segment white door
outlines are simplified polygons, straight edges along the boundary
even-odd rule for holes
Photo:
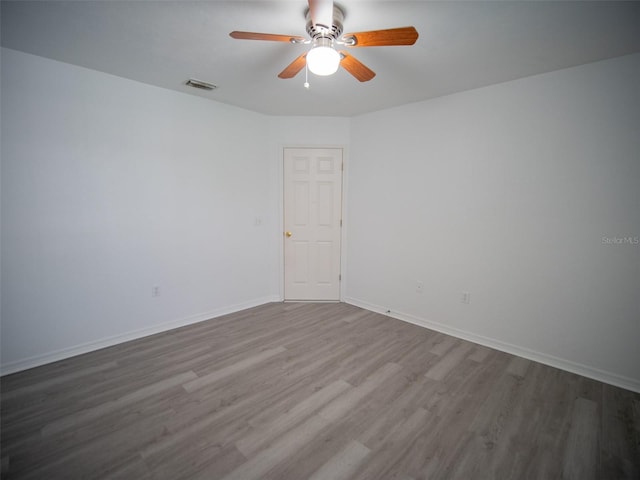
[[[342,197],[342,149],[308,148],[284,148],[284,300],[340,300],[340,261]]]

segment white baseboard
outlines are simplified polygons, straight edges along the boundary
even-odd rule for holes
[[[43,354],[7,363],[0,366],[0,376],[3,376],[61,360],[107,347],[185,326],[197,323],[264,304],[281,301],[278,295],[263,297],[242,303],[224,307],[211,311],[168,322],[106,338]]]
[[[571,361],[508,343],[455,328],[436,322],[417,317],[413,315],[395,311],[388,313],[387,308],[350,297],[345,297],[343,302],[374,312],[384,314],[396,319],[436,331],[521,357],[599,381],[632,391],[640,393],[640,381]]]

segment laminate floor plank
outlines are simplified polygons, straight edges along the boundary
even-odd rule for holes
[[[455,346],[439,359],[439,361],[430,368],[425,374],[426,377],[435,380],[442,380],[453,370],[460,365],[462,361],[473,349],[474,345],[469,342],[461,342],[460,344]]]
[[[438,386],[425,408],[435,415],[436,420],[426,432],[419,438],[422,445],[422,462],[411,465],[414,470],[407,472],[418,478],[451,478],[452,471],[465,455],[477,456],[477,452],[467,451],[463,448],[474,434],[470,428],[479,411],[496,388],[504,374],[509,355],[496,355],[482,365],[468,359],[468,368],[457,370],[455,375],[448,376],[446,381],[434,382]]]
[[[447,353],[453,347],[461,341],[453,337],[442,334],[438,334],[435,342],[430,352],[436,355],[441,356]]]
[[[494,385],[489,397],[483,403],[473,421],[468,429],[487,439],[493,445],[493,438],[500,433],[504,423],[512,415],[521,396],[522,380],[509,375],[502,375]]]
[[[342,321],[350,323],[359,319],[365,317],[371,313],[365,310],[357,310],[353,312],[346,315],[342,317]]]
[[[355,474],[365,459],[371,452],[368,448],[356,441],[351,441],[345,448],[324,464],[309,477],[309,480],[347,480]]]
[[[297,404],[286,413],[275,419],[272,423],[267,426],[259,427],[246,435],[236,443],[237,448],[248,458],[271,441],[297,425],[310,416],[329,402],[344,392],[354,387],[342,380],[338,380],[319,390],[309,397]]]
[[[288,461],[276,465],[265,478],[270,480],[294,478],[308,478],[339,454],[353,441],[357,441],[370,424],[376,413],[391,408],[394,400],[398,395],[405,391],[410,384],[409,380],[398,370],[398,374],[390,375],[390,371],[394,371],[400,367],[389,364],[375,372],[361,385],[347,391],[328,405],[331,415],[327,415],[330,419],[328,425],[320,432],[318,436],[294,453]],[[359,399],[356,403],[352,403],[355,398]],[[351,393],[358,389],[357,395]],[[316,415],[321,415],[321,411]]]
[[[173,414],[171,410],[149,414],[135,420],[129,416],[128,424],[121,424],[117,430],[111,429],[101,430],[99,434],[92,434],[82,432],[78,435],[83,441],[75,440],[75,436],[62,437],[58,440],[66,439],[66,442],[60,441],[54,444],[43,440],[34,441],[34,446],[39,446],[37,454],[21,452],[11,456],[12,464],[9,479],[15,474],[19,478],[101,478],[103,471],[138,458],[137,447],[145,444],[162,434],[162,421]]]
[[[204,375],[200,376],[193,375],[193,378],[183,384],[183,388],[190,393],[222,379],[238,373],[255,365],[261,363],[267,359],[276,355],[286,352],[285,347],[279,347],[262,351],[231,365]]]
[[[154,462],[145,461],[152,474],[153,480],[195,480],[199,479],[206,480],[222,478],[247,461],[232,444],[219,444],[208,442],[206,437],[192,439],[192,448],[177,448],[174,454],[156,458]]]
[[[430,352],[430,341],[421,339],[402,353],[396,362],[408,370],[417,374],[422,375],[438,361],[440,357]]]
[[[307,365],[295,365],[291,372],[285,372],[282,377],[282,385],[277,392],[283,394],[281,400],[262,404],[262,408],[256,409],[247,415],[247,420],[254,428],[271,423],[276,418],[287,412],[298,403],[319,390],[334,382],[345,382],[341,377],[335,373],[339,364],[346,361],[354,350],[352,345],[342,345],[334,350],[332,355],[324,355],[320,357],[314,357]]]
[[[187,442],[198,436],[202,437],[204,431],[219,433],[221,429],[220,422],[233,423],[249,426],[250,412],[260,412],[265,405],[289,405],[289,400],[304,392],[310,395],[322,385],[322,380],[311,375],[267,377],[259,372],[252,372],[247,380],[232,382],[216,391],[199,391],[191,395],[195,402],[178,411],[177,415],[165,426],[170,433],[162,442],[149,446],[142,454],[146,456],[155,453],[169,452],[173,447],[181,442]]]
[[[574,405],[571,422],[571,426],[564,455],[562,478],[569,480],[587,480],[596,479],[597,475],[598,449],[598,428],[597,403],[581,398],[577,398]]]
[[[513,357],[508,366],[507,367],[507,372],[515,376],[524,377],[531,363],[532,362],[528,360],[520,357]]]
[[[76,384],[83,377],[89,377],[93,376],[97,373],[117,368],[118,364],[116,360],[94,366],[73,371],[60,375],[56,375],[40,381],[22,387],[14,388],[2,393],[2,401],[9,410],[12,410],[10,401],[18,397],[23,408],[25,407],[25,400],[32,398],[39,398],[34,393],[45,390],[50,394],[59,390],[68,388],[68,384],[72,382]]]
[[[406,445],[411,445],[428,424],[431,414],[426,410],[419,408],[412,413],[406,420],[388,431],[383,441],[372,450],[369,461],[351,478],[365,480],[396,478],[402,474],[402,462],[406,449]]]
[[[292,454],[319,435],[321,431],[329,425],[330,421],[318,415],[313,415],[300,425],[289,431],[283,436],[267,448],[261,451],[228,475],[222,478],[225,480],[257,480],[262,478],[273,468],[279,463],[286,461]]]
[[[351,440],[356,440],[371,449],[377,447],[386,437],[390,429],[401,423],[416,409],[422,408],[414,405],[420,402],[412,403],[410,397],[416,392],[411,390],[412,382],[406,376],[400,374],[388,378],[382,381],[379,387],[362,397],[360,402],[353,408],[343,410],[327,433],[333,438],[340,439],[344,445]],[[376,412],[386,411],[390,417],[394,417],[396,421],[391,427],[391,422],[376,417]],[[395,403],[398,398],[403,399],[403,405]]]
[[[602,411],[602,475],[622,479],[640,479],[640,419],[639,415],[640,398],[628,391],[614,387],[610,387],[603,390]]]
[[[110,392],[108,388],[100,388],[100,393],[91,397],[79,397],[72,387],[67,395],[60,394],[54,397],[38,406],[25,409],[25,416],[2,417],[4,421],[2,435],[3,440],[9,441],[9,445],[18,444],[37,432],[46,434],[51,429],[59,433],[66,428],[64,424],[69,424],[71,428],[83,422],[100,417],[128,405],[134,404],[146,396],[155,396],[164,389],[173,387],[188,379],[196,376],[191,373],[168,376],[174,372],[170,370],[164,380],[161,376],[149,377],[124,384],[119,384],[117,388]]]
[[[515,387],[510,398],[504,400],[502,409],[494,410],[493,424],[485,425],[485,436],[478,435],[476,439],[485,443],[486,448],[486,470],[497,478],[520,478],[523,471],[527,472],[530,465],[534,465],[543,478],[552,478],[560,474],[557,467],[551,471],[544,471],[536,457],[542,456],[554,459],[554,464],[559,465],[561,457],[561,446],[568,430],[562,423],[557,423],[557,412],[564,417],[568,411],[550,409],[549,399],[553,399],[552,383],[545,382],[545,374],[553,369],[537,364],[532,364],[524,377],[514,377],[507,366],[507,374],[505,381],[515,382]],[[542,437],[552,440],[548,444],[549,450],[554,449],[551,456],[546,449],[526,448],[530,444],[530,439]]]
[[[56,420],[43,426],[42,431],[42,436],[50,436],[72,428],[76,428],[83,423],[106,415],[112,412],[133,404],[141,400],[156,395],[164,390],[193,381],[198,377],[193,372],[189,371],[178,375],[133,391],[112,401],[106,402],[89,409],[86,409],[68,416]]]
[[[493,350],[487,347],[479,345],[475,345],[473,353],[468,356],[468,358],[477,362],[482,362],[491,354]]]
[[[356,419],[362,427],[353,433],[359,441],[372,450],[379,450],[387,439],[389,434],[402,424],[416,411],[426,411],[423,406],[426,398],[430,393],[430,389],[425,384],[430,380],[412,376],[407,378],[401,383],[396,381],[394,394],[382,398],[383,403],[377,402],[372,405],[374,411],[384,410],[385,414],[367,422],[368,412],[366,417]]]
[[[377,388],[389,378],[400,372],[401,368],[398,364],[388,363],[371,375],[361,384],[335,399],[317,413],[319,416],[329,421],[335,421],[341,417],[349,413],[349,411],[356,408],[363,399]]]
[[[66,384],[64,390],[57,387],[40,391],[37,395],[18,396],[12,400],[21,404],[20,408],[13,408],[3,403],[3,417],[16,420],[5,424],[9,427],[16,425],[24,426],[30,422],[48,422],[60,417],[82,410],[88,409],[116,399],[129,393],[134,389],[142,388],[152,383],[161,382],[171,375],[184,373],[185,362],[160,369],[144,368],[116,368],[83,378],[78,381]],[[38,398],[38,402],[32,402],[33,398]],[[48,407],[43,409],[43,403]],[[206,357],[199,360],[206,361]]]
[[[394,375],[386,377],[385,369],[381,369],[370,377],[358,388],[362,388],[360,401],[351,408],[341,409],[319,436],[299,450],[289,461],[275,467],[266,478],[270,479],[307,478],[312,475],[325,464],[330,463],[353,441],[363,442],[359,440],[365,435],[373,419],[377,417],[376,412],[393,410],[395,418],[405,418],[409,413],[396,411],[408,406],[411,402],[404,402],[396,408],[395,399],[405,394],[412,384],[409,378],[401,371]],[[349,390],[342,400],[349,401],[348,394],[353,390]],[[377,383],[377,388],[370,389],[372,383]]]
[[[1,378],[1,466],[3,479],[222,479],[359,479],[446,480],[454,478],[538,479],[557,478],[640,479],[640,394],[618,388],[346,304],[272,303],[106,348]]]

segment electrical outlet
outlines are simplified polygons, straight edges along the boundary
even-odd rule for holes
[[[152,289],[152,297],[156,297],[160,296],[160,287],[158,286],[153,286]]]
[[[424,290],[424,283],[420,281],[417,281],[416,284],[416,288],[415,290],[417,294],[423,294]]]
[[[470,304],[470,292],[466,291],[463,291],[461,297],[461,302],[465,304]]]

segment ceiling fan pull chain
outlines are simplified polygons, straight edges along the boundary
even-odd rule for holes
[[[304,87],[307,89],[311,88],[310,87],[310,85],[308,81],[308,67],[305,60],[305,80]]]

